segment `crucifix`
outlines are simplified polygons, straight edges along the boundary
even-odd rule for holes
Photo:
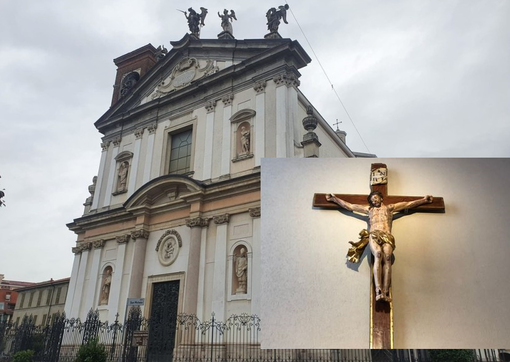
[[[313,206],[326,209],[336,209],[341,208],[368,216],[369,230],[361,230],[359,242],[350,242],[352,246],[348,251],[347,257],[350,262],[359,262],[365,247],[369,246],[372,253],[371,293],[370,348],[393,348],[393,309],[391,289],[391,257],[396,244],[391,232],[393,214],[397,212],[422,212],[445,213],[444,198],[428,196],[424,197],[412,196],[387,196],[387,182],[388,174],[386,165],[381,163],[373,163],[371,167],[370,181],[371,193],[367,195],[329,194],[314,194]]]

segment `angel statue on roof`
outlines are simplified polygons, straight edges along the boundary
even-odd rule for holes
[[[234,10],[230,10],[230,14],[229,14],[227,9],[224,9],[223,14],[218,13],[218,15],[221,19],[221,25],[223,29],[224,32],[227,32],[233,35],[233,30],[231,21],[233,20],[231,19],[237,20]]]
[[[197,37],[198,38],[200,34],[200,28],[205,25],[204,21],[208,11],[205,7],[200,7],[201,12],[199,15],[193,8],[189,7],[188,12],[180,10],[182,12],[183,12],[185,16],[188,21],[188,24],[191,34]],[[189,16],[188,14],[189,11]]]
[[[289,9],[289,4],[284,4],[286,5],[279,6],[278,9],[274,8],[269,9],[266,14],[268,30],[272,33],[277,33],[280,24],[280,20],[283,19],[284,23],[288,24],[286,17],[287,10]]]

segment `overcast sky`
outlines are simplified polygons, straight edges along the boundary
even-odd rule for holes
[[[186,20],[177,9],[206,7],[210,10],[200,37],[216,38],[221,29],[217,12],[226,8],[235,10],[238,20],[232,25],[237,39],[261,38],[267,33],[265,13],[268,9],[286,3],[263,0],[251,2],[225,1],[203,1],[199,2],[123,0],[57,1],[0,0],[0,164],[0,189],[5,188],[7,207],[0,208],[0,272],[9,280],[40,281],[70,276],[76,237],[65,225],[82,214],[88,186],[98,170],[101,136],[92,124],[109,108],[116,69],[112,59],[149,43],[171,47],[169,42],[181,39],[188,30]],[[354,151],[374,153],[381,157],[510,157],[510,0],[419,1],[341,0],[322,1],[288,0],[292,12],[288,14],[288,25],[282,24],[279,32],[283,37],[298,40],[313,60],[301,73],[301,90],[328,122],[342,121],[340,128],[347,132],[347,144]],[[367,145],[366,149],[332,89],[331,82]],[[319,62],[328,74],[326,79]]]

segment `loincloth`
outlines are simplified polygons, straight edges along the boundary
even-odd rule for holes
[[[348,242],[353,246],[350,247],[346,256],[350,262],[354,263],[358,263],[362,254],[363,254],[365,248],[368,244],[371,236],[378,245],[389,244],[394,251],[395,247],[395,241],[394,237],[390,234],[380,230],[377,230],[370,232],[364,228],[359,234],[359,242]]]

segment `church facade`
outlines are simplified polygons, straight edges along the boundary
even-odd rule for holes
[[[74,249],[74,262],[65,309],[67,317],[84,319],[91,308],[99,310],[101,320],[114,321],[117,313],[123,316],[129,303],[143,303],[143,316],[162,315],[173,317],[179,313],[195,314],[200,320],[215,315],[216,320],[223,320],[233,314],[260,314],[261,261],[260,238],[260,171],[261,159],[265,157],[356,157],[346,145],[344,135],[335,132],[318,113],[299,89],[299,69],[306,66],[311,60],[298,42],[287,39],[201,39],[187,34],[168,51],[148,45],[113,60],[118,66],[111,108],[94,124],[104,136],[98,174],[89,188],[91,196],[85,201],[85,213],[67,226],[78,235]]]

